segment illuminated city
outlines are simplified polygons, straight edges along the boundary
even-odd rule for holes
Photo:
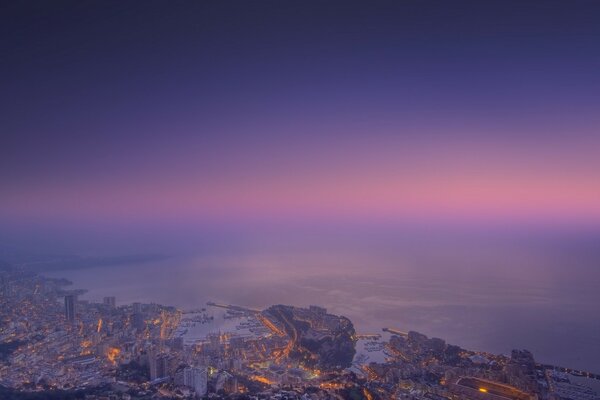
[[[587,387],[571,381],[577,377],[600,381],[600,374],[537,363],[528,350],[514,350],[510,356],[471,351],[413,331],[406,332],[385,326],[380,332],[358,333],[349,319],[327,313],[326,309],[315,305],[308,308],[278,305],[262,310],[209,302],[204,307],[186,311],[163,305],[135,303],[117,306],[115,297],[107,296],[101,304],[77,299],[84,292],[70,289],[70,282],[63,279],[51,279],[4,264],[2,272],[2,328],[0,332],[3,350],[0,384],[9,389],[35,391],[62,391],[82,395],[87,399],[214,398],[242,398],[246,395],[259,399],[313,399],[348,398],[384,399],[596,399],[600,397]]]

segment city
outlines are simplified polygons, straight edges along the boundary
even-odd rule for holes
[[[115,297],[106,296],[101,304],[78,299],[85,291],[69,289],[70,282],[64,279],[51,279],[5,263],[1,271],[0,384],[7,393],[51,393],[57,398],[114,399],[192,399],[196,398],[245,399],[507,399],[598,400],[600,395],[580,381],[587,379],[600,380],[600,375],[536,363],[532,354],[526,350],[514,350],[510,356],[471,351],[416,332],[384,327],[380,333],[357,333],[349,319],[331,314],[318,305],[305,308],[277,305],[261,310],[210,302],[203,308],[186,311],[163,305],[135,303],[117,306]]]

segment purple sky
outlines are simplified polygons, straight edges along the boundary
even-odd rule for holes
[[[8,2],[2,6],[1,41],[3,59],[0,131],[0,220],[15,226],[31,224],[100,223],[167,223],[210,221],[215,224],[258,220],[317,221],[471,221],[600,224],[600,10],[597,2],[478,2],[311,2],[162,2],[126,3],[118,2]]]

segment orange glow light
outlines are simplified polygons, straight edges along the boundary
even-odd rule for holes
[[[256,375],[252,375],[250,379],[257,382],[263,383],[268,385],[272,385],[273,383],[272,381],[267,378],[263,376]]]
[[[120,353],[120,349],[118,348],[113,347],[111,348],[110,348],[107,354],[107,358],[110,359],[108,360],[114,364],[116,359]]]

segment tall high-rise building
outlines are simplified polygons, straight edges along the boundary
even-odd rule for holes
[[[0,273],[0,294],[4,296],[9,296],[9,282],[7,277],[2,273]]]
[[[134,302],[132,306],[133,312],[134,314],[138,314],[142,312],[142,307],[141,303],[137,302]]]
[[[207,367],[189,367],[184,369],[183,374],[184,385],[194,389],[195,393],[199,396],[203,396],[206,395],[208,378],[207,371]]]
[[[132,309],[133,313],[131,316],[131,322],[133,327],[139,332],[143,331],[145,327],[145,318],[143,313],[142,312],[142,307],[141,303],[136,302],[132,304]]]
[[[133,314],[131,318],[131,322],[134,329],[139,333],[139,332],[143,332],[146,326],[144,316],[143,314]]]
[[[169,375],[169,355],[162,353],[156,353],[153,351],[149,353],[149,362],[150,376],[151,380],[163,378]]]
[[[66,320],[69,322],[74,322],[75,318],[75,310],[76,296],[74,295],[66,295],[65,298],[65,312]]]
[[[103,298],[103,304],[107,306],[112,309],[114,309],[116,306],[116,298],[113,296],[108,296]]]

